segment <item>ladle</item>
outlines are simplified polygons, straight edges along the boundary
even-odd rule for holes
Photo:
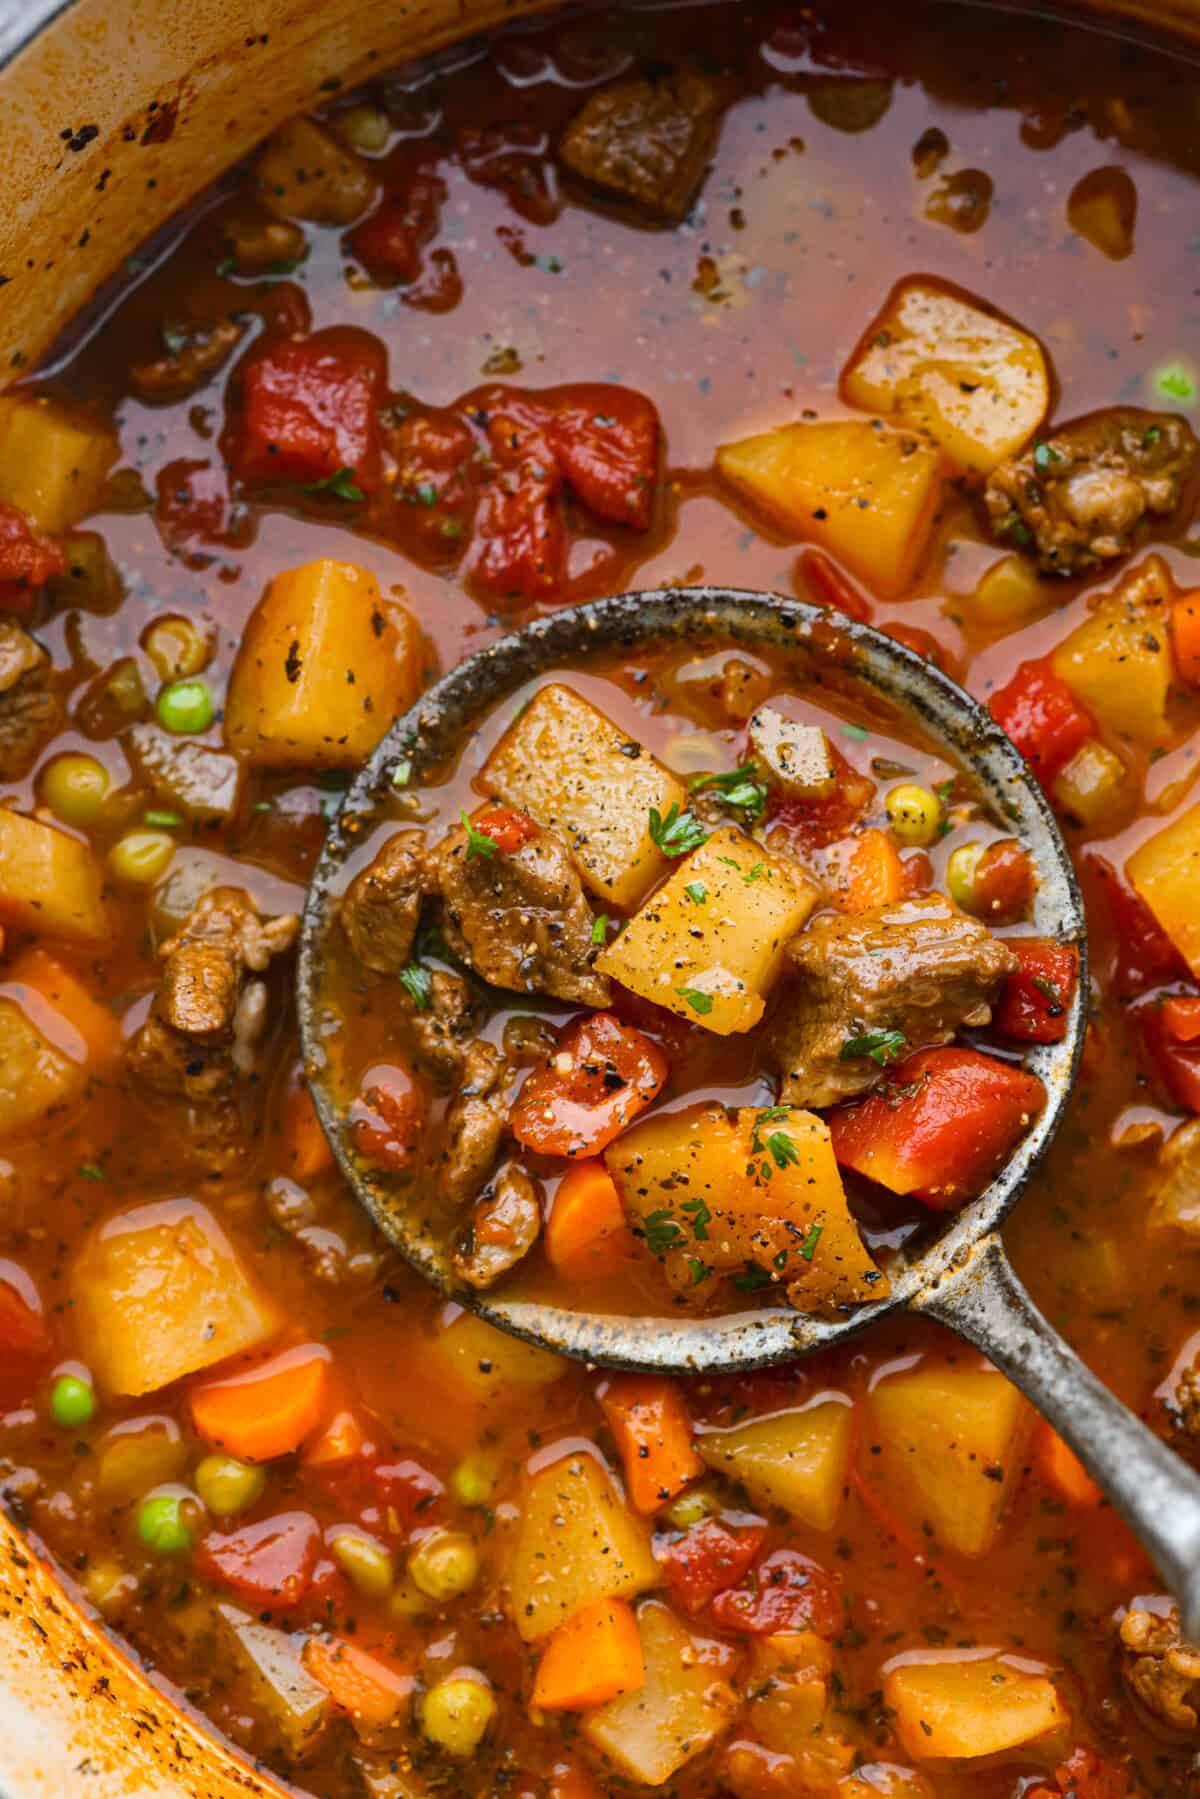
[[[1200,1478],[1108,1390],[1043,1318],[1010,1265],[998,1232],[1053,1138],[1072,1090],[1086,1022],[1087,946],[1080,896],[1071,863],[1045,798],[1022,758],[980,705],[930,662],[884,633],[813,607],[762,593],[704,587],[625,594],[554,613],[470,656],[436,684],[390,729],[353,782],[331,829],[307,896],[299,957],[298,1008],[306,1065],[318,1113],[345,1177],[378,1226],[422,1275],[502,1329],[572,1357],[619,1368],[693,1373],[752,1369],[796,1358],[847,1339],[902,1307],[936,1320],[977,1347],[1021,1389],[1069,1445],[1140,1539],[1180,1605],[1186,1633],[1200,1639]],[[413,784],[452,758],[481,714],[540,675],[579,667],[595,656],[670,641],[782,648],[794,660],[798,682],[811,688],[848,681],[889,701],[951,759],[972,773],[996,819],[1020,839],[1035,860],[1039,881],[1033,924],[1040,935],[1076,945],[1081,977],[1061,1043],[1032,1047],[1027,1064],[1044,1082],[1048,1101],[1037,1123],[990,1186],[890,1273],[890,1296],[830,1323],[774,1306],[701,1320],[603,1315],[455,1288],[446,1224],[423,1216],[418,1200],[355,1156],[343,1108],[329,1085],[324,1037],[337,1023],[321,990],[326,948],[349,858],[368,830],[394,812],[396,768],[407,762]]]

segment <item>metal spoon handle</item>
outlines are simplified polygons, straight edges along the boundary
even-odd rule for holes
[[[1178,1603],[1184,1631],[1191,1640],[1200,1641],[1200,1477],[1103,1385],[1047,1322],[1012,1269],[998,1236],[983,1238],[968,1261],[912,1307],[937,1320],[980,1349],[1025,1394],[1065,1440],[1143,1544]]]

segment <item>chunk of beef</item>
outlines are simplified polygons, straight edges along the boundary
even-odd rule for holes
[[[795,976],[772,1044],[782,1077],[780,1099],[786,1105],[823,1107],[869,1088],[884,1073],[880,1061],[865,1053],[848,1057],[842,1053],[851,1040],[886,1030],[903,1036],[898,1051],[946,1043],[960,1025],[985,1025],[1001,981],[1018,966],[1010,949],[941,895],[933,894],[855,914],[819,916],[788,945],[787,958]]]
[[[521,992],[539,992],[555,998],[603,1008],[611,1002],[609,979],[594,972],[591,964],[600,947],[592,942],[593,916],[567,849],[554,834],[538,829],[511,852],[489,855],[470,854],[467,833],[460,826],[447,837],[437,853],[437,875],[444,901],[444,926],[448,947],[489,983]]]
[[[1014,541],[1033,542],[1043,569],[1068,576],[1129,552],[1136,528],[1146,514],[1168,515],[1175,510],[1196,459],[1197,441],[1186,421],[1168,414],[1155,414],[1131,408],[1111,408],[1066,425],[994,470],[988,482],[985,499],[996,532]]]
[[[166,353],[145,363],[134,365],[129,372],[131,386],[141,398],[154,402],[173,402],[194,392],[222,368],[232,355],[246,331],[246,322],[228,316],[208,326],[174,330],[164,328],[163,335]]]
[[[592,95],[562,136],[558,153],[569,169],[603,189],[633,201],[655,215],[671,219],[681,219],[691,207],[713,153],[726,98],[722,85],[691,69],[683,68],[654,77],[623,80]]]
[[[248,896],[239,889],[218,888],[201,898],[177,935],[162,945],[163,977],[146,1020],[129,1045],[127,1060],[131,1074],[151,1095],[180,1109],[178,1136],[181,1148],[190,1148],[202,1164],[218,1172],[246,1153],[239,1091],[241,1079],[253,1070],[256,1047],[266,1023],[267,989],[259,978],[273,957],[291,947],[300,923],[294,914],[264,920]]]
[[[61,704],[53,688],[51,663],[47,652],[13,618],[0,615],[0,780],[18,780],[28,773],[43,746],[57,730],[61,715]]]
[[[509,1065],[497,1047],[481,1040],[472,1044],[464,1059],[461,1080],[444,1118],[436,1168],[438,1193],[450,1210],[475,1197],[490,1177],[495,1166],[506,1127],[508,1110]]]
[[[1200,1649],[1182,1637],[1178,1610],[1173,1606],[1163,1614],[1133,1606],[1122,1619],[1119,1630],[1122,1675],[1130,1691],[1156,1722],[1177,1733],[1195,1733],[1199,1722],[1197,1706],[1200,1701]]]
[[[448,970],[430,970],[430,994],[428,1006],[420,1007],[406,994],[405,1027],[418,1057],[434,1074],[448,1080],[459,1075],[469,1050],[478,1010],[469,985],[463,977]]]
[[[365,966],[382,973],[397,974],[410,963],[422,900],[434,885],[424,853],[424,841],[421,831],[406,828],[390,836],[368,866],[354,878],[342,899],[339,911],[340,922],[356,956]]]
[[[216,823],[229,819],[239,804],[243,778],[242,766],[236,757],[207,745],[173,735],[148,722],[134,725],[122,740],[132,767],[160,800],[202,823]]]
[[[528,1174],[511,1164],[502,1169],[474,1207],[461,1244],[454,1258],[454,1269],[459,1278],[476,1289],[488,1289],[511,1270],[530,1252],[541,1232],[542,1210],[537,1186]]]

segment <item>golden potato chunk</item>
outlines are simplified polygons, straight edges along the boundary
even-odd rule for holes
[[[367,570],[352,564],[322,559],[277,575],[248,620],[228,688],[224,729],[227,746],[257,766],[322,768],[356,767],[416,697],[421,683],[421,647],[418,627],[404,608],[383,602],[376,581]]]
[[[672,805],[686,809],[687,791],[659,762],[580,695],[556,683],[539,690],[492,751],[478,777],[488,793],[559,834],[568,845],[585,885],[597,896],[622,908],[634,907],[665,871],[668,863],[649,833],[652,807],[665,819]]]
[[[596,967],[632,991],[720,1035],[751,1030],[763,1014],[767,993],[779,972],[785,946],[805,922],[817,901],[819,891],[796,863],[769,853],[734,825],[720,827],[676,869],[597,959]]]
[[[716,467],[727,482],[785,531],[818,544],[835,555],[883,596],[901,593],[910,584],[926,552],[941,493],[942,452],[929,438],[887,429],[877,421],[841,420],[795,423],[720,447]]]
[[[750,1420],[731,1428],[705,1431],[698,1440],[699,1453],[709,1468],[745,1490],[757,1503],[779,1507],[811,1528],[829,1531],[835,1527],[845,1494],[854,1418],[850,1402],[828,1398],[816,1404]]]
[[[1142,843],[1126,862],[1127,877],[1192,970],[1200,977],[1200,802]]]
[[[0,807],[0,920],[39,935],[92,945],[106,938],[108,926],[103,897],[102,870],[89,845],[55,826],[5,807]]]
[[[525,1486],[519,1529],[510,1572],[510,1590],[514,1620],[521,1638],[531,1642],[542,1638],[592,1602],[607,1598],[629,1598],[659,1583],[659,1569],[651,1550],[647,1529],[625,1504],[599,1460],[582,1451],[564,1456],[531,1476]]]
[[[1051,386],[1045,357],[1038,340],[993,312],[984,302],[919,277],[899,283],[853,353],[842,377],[843,394],[849,403],[874,413],[893,414],[938,442],[957,470],[986,474],[1027,443],[1047,415]]]
[[[706,1750],[731,1722],[741,1704],[731,1679],[739,1658],[735,1650],[716,1639],[703,1637],[681,1622],[663,1602],[650,1599],[637,1612],[646,1678],[639,1690],[619,1696],[588,1715],[583,1726],[584,1735],[627,1779],[659,1788],[692,1757]]]
[[[116,432],[86,415],[48,398],[21,396],[0,400],[0,499],[23,510],[43,530],[55,535],[66,532],[97,507],[118,454]]]
[[[1068,1724],[1070,1718],[1051,1681],[994,1655],[963,1660],[908,1661],[892,1667],[885,1675],[883,1693],[903,1746],[914,1759],[979,1757],[1011,1750]]]
[[[752,753],[772,783],[789,796],[809,799],[823,797],[831,792],[837,780],[837,771],[828,737],[822,727],[790,720],[774,706],[766,705],[759,708],[750,719],[749,740]]]
[[[300,116],[280,127],[265,143],[254,162],[254,172],[262,205],[279,220],[306,220],[329,225],[349,225],[366,211],[375,196],[377,184],[369,166],[314,121]]]
[[[1100,724],[1131,741],[1149,749],[1169,742],[1174,733],[1168,711],[1174,672],[1169,624],[1170,606],[1175,590],[1170,572],[1162,558],[1154,554],[1126,574],[1113,591],[1101,597],[1091,613],[1053,652],[1051,665]]]

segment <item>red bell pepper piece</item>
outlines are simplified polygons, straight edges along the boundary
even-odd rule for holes
[[[535,1152],[570,1157],[595,1155],[615,1139],[628,1123],[656,1097],[668,1076],[668,1062],[662,1051],[634,1028],[622,1024],[612,1013],[596,1012],[567,1026],[544,1066],[529,1073],[510,1116],[510,1129],[518,1141]]]
[[[273,1610],[293,1608],[303,1601],[311,1583],[323,1537],[316,1519],[304,1511],[278,1514],[227,1533],[209,1533],[198,1546],[195,1559],[196,1571],[203,1577],[220,1582],[256,1606]]]
[[[550,439],[565,479],[582,501],[599,517],[644,530],[651,523],[658,463],[660,430],[658,413],[652,403],[638,391],[612,384],[582,384],[549,391],[541,397],[551,407]]]
[[[441,208],[446,196],[445,183],[430,173],[416,173],[401,190],[388,193],[375,211],[355,227],[346,237],[347,248],[377,282],[413,282],[422,269],[422,250],[437,233]]]
[[[808,548],[798,558],[796,568],[797,586],[804,590],[800,597],[811,597],[812,603],[839,611],[859,622],[870,623],[871,609],[866,598],[823,551]]]
[[[405,1172],[416,1157],[428,1111],[425,1092],[411,1071],[399,1063],[390,1063],[373,1066],[363,1078],[359,1096],[349,1110],[355,1148],[364,1159],[389,1172]]]
[[[472,827],[476,833],[487,837],[494,843],[501,854],[512,854],[539,833],[539,826],[525,814],[500,805],[489,809],[472,820]]]
[[[66,574],[67,558],[60,544],[37,528],[23,511],[9,503],[0,502],[0,610],[27,612],[32,606],[34,594],[51,579]]]
[[[1048,782],[1096,730],[1092,718],[1046,659],[1023,661],[1009,682],[990,697],[988,709],[1043,783]]]
[[[831,1112],[828,1120],[837,1161],[899,1194],[912,1195],[936,1210],[949,1210],[978,1194],[1042,1109],[1046,1098],[1041,1082],[1031,1074],[973,1050],[951,1047],[920,1050],[892,1068],[886,1082],[861,1101],[848,1102]]]
[[[1128,1799],[1129,1783],[1125,1771],[1103,1760],[1091,1749],[1081,1747],[1074,1750],[1068,1760],[1055,1769],[1055,1786],[1042,1785],[1026,1793],[1026,1799]]]
[[[347,470],[347,479],[368,495],[378,487],[381,477],[381,447],[377,411],[386,391],[386,352],[378,339],[354,327],[333,327],[303,338],[269,342],[246,362],[242,376],[242,415],[228,432],[227,447],[235,474],[246,483],[276,486],[316,484]]]
[[[1087,865],[1099,876],[1108,904],[1117,950],[1114,981],[1118,995],[1123,999],[1134,998],[1155,987],[1187,978],[1189,971],[1179,952],[1140,895],[1127,886],[1111,863],[1096,853],[1086,857]]]
[[[1137,1009],[1137,1016],[1148,1060],[1154,1073],[1175,1103],[1191,1111],[1200,1113],[1200,994],[1180,994],[1153,998]]]
[[[1060,1042],[1066,1035],[1069,1009],[1077,981],[1079,956],[1072,946],[1032,939],[1010,939],[1006,946],[1016,955],[1021,966],[1006,980],[992,1019],[999,1034],[1015,1041],[1034,1043]]]
[[[719,1594],[711,1604],[712,1617],[723,1629],[747,1635],[809,1630],[831,1639],[840,1625],[839,1582],[811,1559],[794,1549],[777,1549],[755,1565],[744,1582]]]
[[[658,1554],[664,1579],[672,1595],[688,1611],[697,1612],[710,1603],[719,1593],[738,1584],[753,1563],[766,1538],[765,1525],[730,1526],[712,1517],[692,1527]]]
[[[12,1356],[29,1357],[47,1354],[51,1346],[40,1295],[32,1277],[15,1260],[0,1260],[0,1351]]]

